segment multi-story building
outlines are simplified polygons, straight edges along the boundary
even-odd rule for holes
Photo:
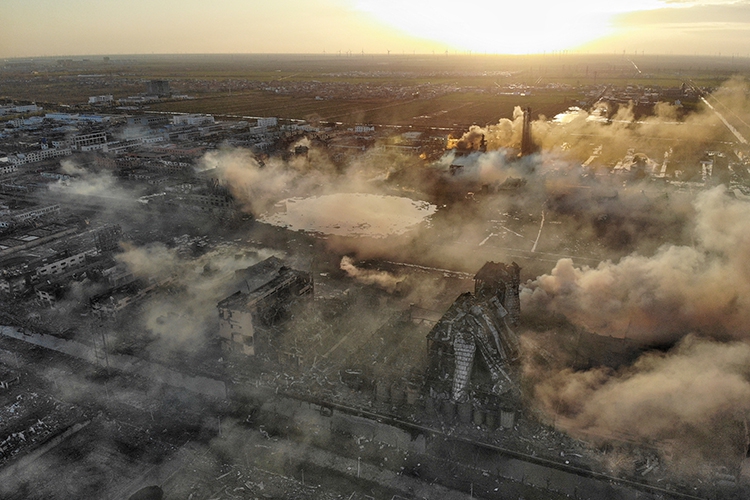
[[[92,252],[90,251],[86,252],[82,252],[56,260],[41,266],[36,269],[37,276],[42,276],[56,274],[61,274],[72,268],[79,266],[86,262],[86,256]]]
[[[42,149],[25,153],[19,153],[15,155],[10,155],[8,158],[9,162],[14,165],[22,165],[59,157],[68,156],[72,154],[72,150],[69,148],[49,148],[47,149]]]
[[[273,335],[271,327],[286,318],[289,310],[298,299],[312,298],[313,288],[311,274],[282,266],[274,273],[269,273],[268,267],[275,268],[281,262],[273,257],[243,271],[251,277],[247,281],[249,291],[240,290],[219,302],[217,306],[219,313],[219,334],[222,339],[222,347],[228,351],[237,351],[251,356],[274,357],[276,353],[276,340]],[[271,274],[271,278],[259,285],[257,280],[252,279],[256,274],[267,278]]]

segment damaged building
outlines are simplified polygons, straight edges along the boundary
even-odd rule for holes
[[[273,334],[273,327],[287,318],[293,305],[299,300],[313,298],[313,284],[311,274],[287,267],[276,257],[271,257],[261,262],[236,273],[241,289],[216,304],[219,311],[219,334],[222,340],[222,348],[228,351],[238,351],[248,355],[270,358],[275,351]]]
[[[509,265],[489,261],[475,274],[475,288],[473,293],[467,292],[459,296],[427,336],[429,361],[427,377],[431,398],[444,401],[448,404],[463,404],[499,406],[516,392],[517,385],[513,375],[514,363],[519,357],[519,340],[513,329],[518,325],[520,314],[519,288],[520,282],[520,268],[515,262]]]

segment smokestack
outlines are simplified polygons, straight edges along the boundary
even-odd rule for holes
[[[527,107],[523,109],[523,124],[521,146],[521,156],[525,156],[534,152],[534,146],[532,141],[531,132],[531,108]]]

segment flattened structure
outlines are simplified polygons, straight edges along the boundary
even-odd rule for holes
[[[478,352],[491,378],[491,388],[487,391],[498,396],[507,393],[514,385],[507,368],[519,357],[519,341],[512,327],[518,324],[520,309],[519,295],[520,267],[516,264],[507,265],[489,262],[475,275],[475,293],[461,294],[428,335],[430,362],[428,376],[433,382],[433,388],[439,392],[450,385],[450,399],[459,402],[466,402],[470,397],[473,375],[475,371],[474,361]]]

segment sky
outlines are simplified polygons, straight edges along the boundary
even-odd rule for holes
[[[475,0],[467,3],[439,0],[212,0],[0,0],[0,17],[5,21],[0,32],[0,58],[14,57],[170,53],[389,53],[483,53],[522,54],[559,52],[677,54],[750,55],[750,0],[567,0],[561,3],[548,0]]]

